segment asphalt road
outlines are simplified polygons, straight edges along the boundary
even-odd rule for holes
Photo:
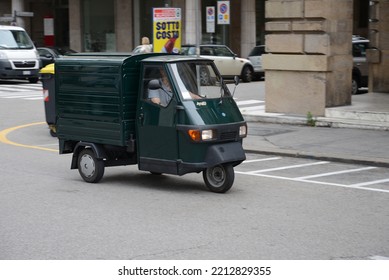
[[[305,159],[274,157],[270,155],[248,154],[248,161],[235,168],[236,176],[233,188],[227,194],[215,194],[205,190],[201,174],[190,174],[180,177],[167,175],[155,176],[145,172],[138,171],[136,166],[107,168],[103,180],[98,184],[84,183],[76,170],[70,170],[71,155],[58,155],[56,139],[50,136],[44,121],[43,101],[23,98],[0,98],[0,147],[1,161],[0,176],[0,259],[243,259],[389,259],[389,194],[385,192],[345,187],[387,176],[388,169],[318,161]],[[263,82],[240,85],[236,97],[252,99],[252,92],[260,91]],[[319,175],[354,169],[362,169],[354,172],[319,177]],[[376,188],[387,189],[386,184]]]

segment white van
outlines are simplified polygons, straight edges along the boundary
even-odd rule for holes
[[[32,83],[38,82],[39,78],[40,59],[37,51],[32,41],[24,29],[20,27],[0,25],[0,79],[27,79]]]

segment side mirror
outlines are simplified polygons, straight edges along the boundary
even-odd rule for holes
[[[236,86],[239,84],[240,80],[239,76],[234,76],[234,82]]]
[[[161,88],[161,86],[159,80],[155,79],[151,80],[150,80],[148,84],[148,89],[152,90],[156,90]]]

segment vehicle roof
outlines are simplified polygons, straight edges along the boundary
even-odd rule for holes
[[[205,47],[203,46],[210,47],[228,47],[227,45],[219,44],[201,44],[198,46]],[[196,47],[196,45],[192,44],[186,44],[182,45],[182,47]]]
[[[0,26],[0,30],[21,30],[26,31],[21,27],[17,26],[1,25]]]
[[[196,56],[180,55],[163,55],[161,56],[155,56],[149,57],[143,60],[143,61],[148,62],[165,62],[165,63],[181,61],[185,61],[202,60],[212,60],[205,58],[201,57],[197,58]]]
[[[359,36],[360,35],[353,35],[352,38],[352,42],[369,42],[369,40],[367,38]]]
[[[147,62],[152,62],[165,63],[185,61],[191,61],[200,60],[213,61],[206,58],[192,56],[169,54],[154,53],[142,54],[137,54],[133,55],[128,53],[75,53],[59,59],[59,62],[69,61],[82,61],[87,62],[87,61],[92,63],[98,61],[105,63],[109,63],[122,64],[127,60],[134,59],[138,59]],[[141,59],[143,55],[145,58]]]

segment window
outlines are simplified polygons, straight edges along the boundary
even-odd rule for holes
[[[172,87],[167,74],[165,70],[164,70],[162,66],[146,66],[144,72],[144,76],[143,85],[144,89],[143,94],[144,99],[166,108],[169,104],[173,96],[173,92]]]
[[[223,85],[220,78],[215,71],[211,64],[207,62],[181,62],[179,63],[171,64],[171,69],[181,96],[182,100],[196,100],[218,98],[228,96],[230,95],[228,88]]]
[[[26,33],[24,31],[18,30],[1,30],[0,33],[0,48],[13,49],[31,49],[33,48],[33,44]]]
[[[87,0],[83,0],[83,36],[84,50],[88,52],[93,52],[116,51],[116,41],[114,19],[114,1],[106,0],[97,1]]]
[[[366,57],[366,50],[368,47],[368,43],[353,43],[353,56],[356,57]]]

